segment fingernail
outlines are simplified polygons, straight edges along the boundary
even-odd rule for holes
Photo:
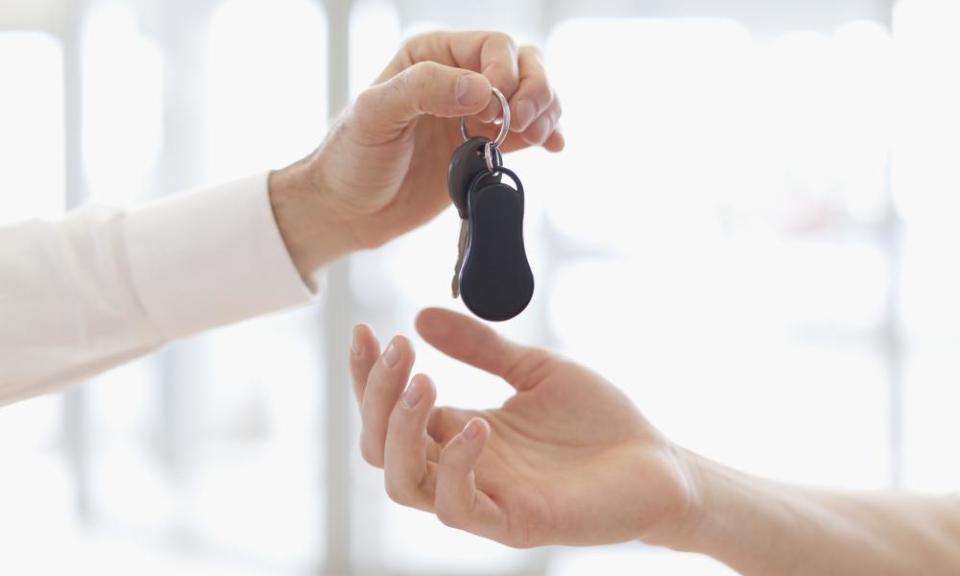
[[[487,81],[482,77],[476,74],[464,74],[459,77],[456,88],[456,98],[459,104],[465,106],[475,106],[487,100],[490,95]]]
[[[400,357],[400,353],[394,341],[392,341],[383,355],[383,360],[384,364],[388,367],[392,367],[396,366],[399,361]]]
[[[418,380],[414,379],[408,385],[402,396],[402,401],[407,408],[414,408],[419,402],[423,395],[419,385],[418,384]]]
[[[354,327],[351,348],[351,353],[356,356],[362,355],[363,350],[362,343],[360,337],[360,330],[359,326]]]
[[[536,111],[534,103],[527,99],[523,99],[517,103],[516,110],[515,126],[519,130],[525,129],[529,123],[533,120]]]
[[[471,420],[468,424],[464,430],[463,435],[466,440],[473,440],[479,435],[481,431],[482,425],[479,420]]]

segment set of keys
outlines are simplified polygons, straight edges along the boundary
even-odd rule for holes
[[[448,191],[461,219],[457,258],[452,286],[453,298],[461,297],[470,311],[484,320],[503,321],[515,317],[525,309],[533,296],[534,280],[525,252],[523,237],[524,192],[522,184],[514,172],[504,167],[500,148],[510,131],[510,112],[508,102],[502,93],[494,87],[494,92],[503,110],[500,132],[494,140],[483,137],[469,137],[465,118],[460,117],[460,131],[464,141],[454,152],[449,167]],[[505,175],[513,185],[503,182]]]

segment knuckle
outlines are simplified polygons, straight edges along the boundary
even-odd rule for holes
[[[421,38],[422,34],[415,34],[401,41],[399,49],[400,52],[409,53],[414,46],[416,45],[417,41]]]
[[[379,133],[382,128],[378,119],[381,119],[384,111],[392,108],[386,105],[393,99],[397,98],[394,79],[383,84],[366,88],[356,97],[351,107],[351,113],[346,115],[343,124],[338,127],[342,130],[354,131],[362,141],[376,141],[379,137]]]
[[[364,438],[361,438],[360,445],[360,450],[362,458],[369,464],[376,467],[382,467],[383,463],[382,455],[372,447],[371,443]]]
[[[405,73],[400,75],[399,82],[399,88],[412,96],[420,95],[430,90],[440,78],[440,71],[441,65],[434,62],[419,62],[406,70]]]
[[[438,504],[436,508],[436,517],[445,525],[452,528],[459,528],[461,525],[461,519],[460,514],[448,505]]]
[[[513,53],[517,53],[517,46],[516,42],[513,37],[506,33],[502,32],[493,32],[491,36],[492,40],[510,49]]]
[[[523,381],[528,380],[535,381],[541,371],[547,367],[553,359],[553,354],[544,349],[535,347],[530,347],[507,369],[505,378],[509,381]]]
[[[377,107],[381,98],[376,88],[371,87],[365,89],[359,93],[354,102],[354,108],[358,115],[363,116],[368,111]]]
[[[418,49],[427,39],[430,35],[436,33],[426,32],[415,34],[402,41],[400,47],[400,52],[408,55],[415,58],[415,54]]]
[[[527,80],[531,89],[535,91],[543,101],[548,102],[551,100],[552,94],[552,90],[544,74],[535,74],[528,77]]]
[[[509,535],[501,540],[501,544],[514,549],[525,550],[533,548],[535,546],[529,542],[524,540],[520,537],[512,535]]]
[[[534,146],[538,146],[543,144],[546,140],[549,134],[547,127],[547,122],[539,122],[524,134],[524,138],[529,145]]]
[[[409,81],[409,77],[407,73],[399,74],[399,75],[384,85],[384,89],[382,95],[380,96],[381,100],[386,99],[394,99],[402,101],[408,86]]]
[[[411,501],[409,488],[406,484],[398,481],[390,475],[386,475],[385,478],[384,488],[389,498],[396,503],[403,505],[409,504]]]
[[[414,87],[419,77],[422,75],[423,63],[418,63],[405,69],[391,80],[388,85],[389,89],[397,96],[401,97],[405,94],[409,94]]]
[[[527,550],[539,547],[541,544],[528,540],[519,539],[515,539],[508,544],[508,546],[518,549],[523,550]]]
[[[433,61],[422,61],[408,68],[409,75],[420,81],[428,81],[437,77],[443,65]]]
[[[543,348],[537,347],[531,347],[528,351],[527,357],[528,365],[531,369],[538,368],[549,362],[553,358],[553,354],[549,351]]]
[[[441,32],[435,30],[427,30],[429,31],[419,32],[410,36],[403,44],[410,46],[419,45],[428,40],[438,37],[441,33]]]
[[[520,51],[523,55],[531,57],[538,61],[542,62],[543,58],[543,52],[538,46],[534,45],[525,45],[520,48]]]
[[[543,75],[529,76],[525,81],[524,92],[529,93],[537,103],[541,110],[546,108],[552,103],[553,97],[551,88]]]
[[[503,91],[509,98],[518,86],[519,80],[518,67],[519,69],[518,54],[518,50],[515,41],[508,34],[500,32],[491,32],[486,41],[489,45],[505,48],[505,51],[509,53],[506,60],[497,60],[491,68],[491,72],[496,76],[491,79],[497,87]]]
[[[553,127],[556,126],[557,122],[560,118],[560,114],[557,110],[555,106],[551,106],[543,113],[543,117],[547,120],[544,123],[544,127],[548,133],[553,131]]]
[[[559,122],[560,114],[559,110],[555,109],[548,112],[549,124],[549,132],[552,132],[558,123]]]
[[[383,85],[380,97],[380,102],[390,100],[399,103],[398,110],[407,110],[415,106],[411,101],[411,96],[415,93],[411,90],[413,82],[411,78],[414,74],[411,67],[399,74]]]
[[[531,511],[527,511],[527,513],[518,517],[508,519],[507,530],[506,536],[503,543],[508,546],[519,549],[528,549],[543,545],[541,523],[536,514]]]

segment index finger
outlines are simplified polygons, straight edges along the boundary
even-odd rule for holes
[[[421,311],[416,320],[416,329],[428,343],[449,356],[501,377],[519,391],[530,389],[539,381],[540,370],[549,366],[553,356],[543,349],[522,346],[502,337],[487,325],[456,312],[438,308],[432,308]]]
[[[518,48],[510,36],[499,32],[475,31],[471,32],[430,32],[412,37],[406,41],[401,49],[381,75],[377,82],[385,81],[418,62],[433,62],[468,69],[482,74],[509,99],[519,86]],[[479,115],[483,121],[492,121],[499,113],[499,104],[492,98],[486,110]]]

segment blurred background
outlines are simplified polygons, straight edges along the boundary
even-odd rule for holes
[[[478,2],[407,0],[7,0],[0,4],[0,223],[57,215],[85,201],[131,207],[167,193],[286,165],[312,151],[339,110],[377,75],[405,36],[436,28],[501,30],[542,47],[563,105],[567,150],[557,157],[535,149],[507,157],[527,188],[526,235],[539,288],[527,313],[501,328],[512,337],[558,349],[608,375],[670,437],[695,451],[755,473],[790,481],[855,489],[952,490],[960,486],[960,459],[955,458],[960,398],[960,275],[955,256],[960,240],[960,3],[955,0],[546,0]],[[730,574],[713,561],[632,544],[605,548],[514,551],[446,528],[430,516],[393,505],[383,493],[381,474],[360,461],[345,358],[350,323],[367,320],[382,336],[411,331],[415,312],[426,305],[463,306],[448,295],[459,221],[449,210],[419,232],[332,267],[319,308],[288,312],[194,338],[60,394],[0,409],[0,572],[7,574],[455,575]],[[419,366],[438,381],[440,402],[485,408],[507,398],[507,387],[419,345]]]

